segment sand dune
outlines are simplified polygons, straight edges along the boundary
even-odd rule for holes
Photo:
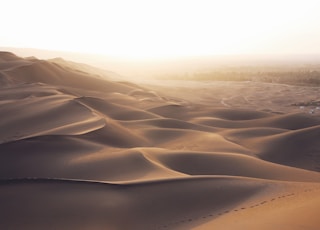
[[[228,100],[219,98],[227,90],[223,84],[214,85],[211,93],[197,84],[188,87],[127,82],[114,80],[117,74],[78,63],[70,62],[62,59],[40,60],[33,58],[24,59],[7,52],[0,52],[0,217],[0,229],[77,229],[81,230],[120,229],[144,230],[161,229],[224,229],[315,229],[320,229],[320,222],[317,214],[320,210],[320,146],[318,141],[320,134],[320,117],[316,114],[307,114],[285,104],[283,112],[279,110],[279,99],[273,98],[273,88],[268,88],[270,103],[259,105],[253,102],[248,106],[248,100],[234,99],[239,96],[238,83],[228,82]],[[274,95],[284,97],[291,91],[285,90]],[[265,87],[264,83],[256,83],[254,89]],[[246,92],[242,87],[241,92],[257,94],[252,88]]]

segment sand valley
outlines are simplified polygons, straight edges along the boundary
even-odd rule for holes
[[[206,230],[218,229],[225,230],[268,230],[272,229],[291,230],[320,230],[318,214],[320,210],[320,108],[317,104],[320,100],[320,87],[246,81],[241,82],[162,80],[134,81],[117,80],[93,67],[69,62],[62,59],[44,60],[33,58],[22,58],[7,52],[0,52],[0,229],[15,229],[34,230],[38,229],[117,230],[189,229]]]

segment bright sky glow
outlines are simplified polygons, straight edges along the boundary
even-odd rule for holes
[[[231,54],[263,54],[320,53],[320,0],[290,0],[292,1],[282,0],[113,0],[27,0],[9,0],[1,2],[0,22],[1,20],[0,46],[22,47],[96,53],[112,56],[131,58],[165,57]]]

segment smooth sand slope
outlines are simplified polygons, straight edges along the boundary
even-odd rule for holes
[[[33,58],[24,59],[7,52],[0,52],[0,229],[24,229],[28,230],[43,229],[114,230],[193,229],[203,230],[212,229],[255,229],[316,230],[320,229],[318,214],[320,210],[320,118],[317,113],[309,114],[307,109],[302,111],[285,103],[282,112],[278,103],[290,93],[290,100],[301,100],[300,96],[294,97],[289,86],[283,91],[270,87],[263,99],[271,98],[269,103],[257,106],[257,101],[238,100],[235,107],[229,101],[239,96],[237,89],[239,83],[230,83],[204,86],[197,83],[183,87],[166,84],[138,84],[114,80],[115,74],[100,70],[89,66],[58,59],[44,61]],[[221,99],[224,91],[228,91],[229,103]],[[254,92],[252,83],[248,83],[248,92]],[[308,89],[304,87],[301,91],[306,95]],[[254,86],[264,88],[265,84]],[[316,90],[311,88],[310,95]],[[279,93],[274,95],[273,89]]]

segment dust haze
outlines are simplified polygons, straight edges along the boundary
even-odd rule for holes
[[[102,56],[23,49],[3,48],[0,54],[0,191],[0,229],[96,229],[182,229],[256,229],[267,230],[271,228],[288,230],[309,229],[319,229],[320,193],[320,96],[319,55],[278,56],[229,56],[139,61],[111,59]]]

